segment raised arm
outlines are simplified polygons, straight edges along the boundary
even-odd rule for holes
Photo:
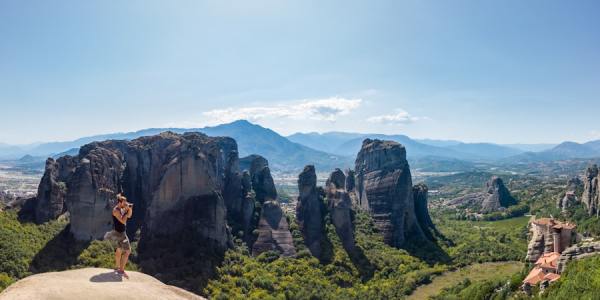
[[[118,207],[115,207],[112,212],[113,216],[117,218],[121,223],[126,224],[127,216],[125,215],[126,216],[121,215],[120,210]]]
[[[126,215],[127,219],[132,217],[132,214],[133,208],[134,207],[130,206],[128,207],[128,211]]]

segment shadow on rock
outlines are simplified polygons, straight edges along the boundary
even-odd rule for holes
[[[46,244],[34,257],[29,266],[29,270],[33,273],[40,273],[44,272],[65,270],[77,263],[77,259],[82,252],[89,246],[90,242],[83,242],[75,240],[70,232],[70,225],[67,225],[64,229]]]
[[[90,278],[90,282],[100,283],[105,282],[119,282],[123,281],[122,276],[113,272],[105,272],[107,273],[103,273],[95,275]]]

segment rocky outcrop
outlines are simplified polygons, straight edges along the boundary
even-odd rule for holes
[[[543,254],[550,251],[546,251],[546,247],[547,241],[551,241],[551,234],[544,228],[530,224],[530,238],[527,252],[526,257],[526,261],[531,263],[535,263]]]
[[[419,239],[425,237],[416,217],[413,197],[412,180],[404,146],[397,142],[365,139],[355,162],[357,203],[360,208],[369,211],[374,221],[375,225],[382,234],[386,243],[395,247],[401,247],[409,239]]]
[[[320,258],[322,250],[321,244],[324,234],[324,214],[326,213],[323,209],[323,201],[320,196],[316,186],[317,178],[314,166],[308,164],[300,174],[298,180],[298,185],[299,195],[296,210],[296,220],[303,236],[304,242],[313,256]]]
[[[279,252],[283,256],[294,256],[296,253],[291,234],[289,230],[289,225],[285,216],[279,204],[276,200],[268,200],[262,204],[262,211],[257,230],[258,232],[258,237],[252,248],[252,254],[256,256],[264,252],[271,251]]]
[[[516,199],[514,199],[508,190],[505,186],[501,178],[494,176],[486,183],[487,192],[487,196],[482,204],[481,212],[486,213],[497,211],[501,208],[506,208],[517,203]]]
[[[61,206],[66,206],[70,214],[71,225],[70,229],[75,238],[82,240],[99,239],[111,228],[111,211],[116,193],[121,192],[134,204],[134,214],[128,225],[131,236],[142,227],[140,247],[156,239],[177,237],[185,242],[191,239],[196,239],[218,251],[227,248],[230,242],[226,219],[227,210],[223,195],[228,195],[227,190],[240,181],[237,168],[237,145],[233,139],[220,137],[214,138],[199,133],[189,133],[182,135],[167,132],[159,135],[139,138],[131,141],[115,141],[95,142],[82,147],[77,157],[66,156],[56,161],[49,160],[44,177],[40,184],[36,215],[41,220],[55,216]],[[236,193],[229,193],[229,202],[241,201],[241,182]]]
[[[277,199],[277,193],[274,182],[269,169],[268,161],[264,157],[257,155],[252,155],[242,159],[241,165],[244,170],[248,170],[251,178],[251,184],[256,196],[256,200],[260,203],[264,203],[265,201]]]
[[[473,209],[483,213],[489,213],[502,210],[512,205],[517,204],[517,200],[510,194],[510,192],[503,183],[502,179],[496,176],[492,176],[490,180],[486,182],[486,185],[481,192],[472,193],[446,201],[445,200],[444,206],[452,208],[464,208]]]
[[[558,262],[557,268],[559,273],[562,273],[565,269],[569,261],[585,258],[591,256],[600,254],[600,242],[588,242],[580,245],[575,245],[570,247],[566,249],[562,252]]]
[[[528,248],[526,258],[528,262],[534,263],[545,253],[556,252],[560,253],[570,246],[575,236],[575,225],[571,223],[564,223],[551,218],[545,218],[535,219],[535,216],[531,221],[529,225],[530,234]]]
[[[582,186],[582,182],[578,177],[574,177],[567,182],[567,186],[566,191],[563,197],[558,199],[557,207],[564,213],[571,207],[575,205],[579,201],[576,195],[577,189]]]
[[[20,280],[10,286],[0,294],[0,300],[43,299],[58,299],[69,300],[92,299],[98,300],[123,299],[143,300],[152,299],[175,300],[200,300],[204,298],[179,288],[165,284],[148,275],[132,271],[128,272],[130,279],[124,279],[111,269],[91,268],[36,274]]]
[[[586,207],[590,215],[594,215],[599,216],[600,212],[599,205],[600,207],[600,192],[598,186],[600,179],[599,171],[598,166],[595,164],[587,168],[584,178],[584,190],[582,196],[582,201]]]
[[[340,239],[345,250],[351,255],[355,252],[355,247],[354,232],[351,207],[352,209],[352,203],[349,195],[345,187],[346,181],[346,177],[340,169],[335,169],[335,171],[331,173],[326,183],[326,189],[327,201],[331,218],[331,221],[335,228],[337,234]]]
[[[253,189],[256,196],[256,200],[261,206],[260,216],[256,230],[258,235],[252,246],[252,254],[255,256],[267,251],[276,251],[285,256],[292,256],[296,254],[288,222],[278,202],[277,193],[272,176],[269,169],[267,160],[260,156],[255,155],[249,165],[249,172]]]
[[[429,239],[434,240],[434,233],[437,233],[435,226],[429,214],[428,207],[428,187],[423,182],[413,186],[413,196],[414,200],[415,212],[418,222],[420,226]]]
[[[242,186],[242,194],[241,213],[240,211],[241,219],[241,229],[244,233],[244,240],[249,244],[251,232],[253,229],[253,219],[256,207],[255,199],[256,197],[254,192],[252,188],[251,179],[250,173],[247,171],[243,171],[241,180]]]
[[[60,158],[56,161],[50,157],[46,160],[45,172],[38,189],[35,212],[35,219],[36,223],[41,223],[55,219],[66,211],[66,205],[65,205],[67,193],[66,182],[74,170],[74,159],[68,156]]]

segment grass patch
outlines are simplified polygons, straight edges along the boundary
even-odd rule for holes
[[[491,263],[474,264],[454,271],[450,271],[434,278],[431,283],[417,288],[407,299],[428,299],[428,298],[439,294],[442,290],[450,288],[460,284],[468,280],[469,283],[490,280],[500,277],[509,277],[514,274],[520,272],[523,268],[524,264],[520,262],[495,262]]]

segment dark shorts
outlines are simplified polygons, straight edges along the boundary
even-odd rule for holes
[[[106,240],[110,241],[113,246],[113,247],[122,249],[123,250],[129,250],[131,249],[129,240],[125,232],[120,232],[113,230],[109,232],[107,232],[104,236],[104,240]]]

